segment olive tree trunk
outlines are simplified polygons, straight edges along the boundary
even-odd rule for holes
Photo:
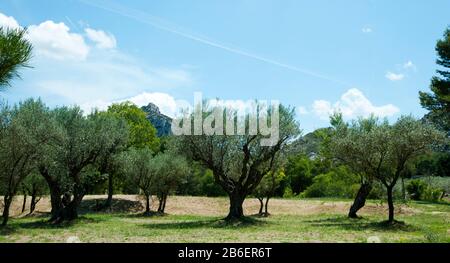
[[[108,196],[104,206],[106,208],[111,208],[112,204],[114,186],[113,188],[113,176],[110,172],[108,175]]]
[[[146,200],[146,207],[145,214],[149,214],[150,212],[150,195],[146,194],[145,196]]]
[[[362,207],[364,207],[366,200],[372,189],[372,183],[366,182],[367,183],[362,183],[358,191],[354,201],[352,205],[349,210],[348,217],[353,218],[358,218],[357,213]]]
[[[27,196],[24,192],[23,198],[22,211],[21,212],[23,213],[25,211],[26,205]]]
[[[270,197],[267,197],[266,199],[265,206],[265,210],[264,214],[265,216],[269,216],[268,207],[268,202],[269,204]]]
[[[258,198],[259,202],[260,202],[260,206],[259,213],[257,214],[262,215],[264,206],[263,198]]]
[[[13,196],[11,195],[5,195],[4,198],[4,208],[2,216],[3,218],[2,222],[2,226],[6,226],[9,218],[9,212],[10,208],[13,198]]]
[[[388,222],[390,223],[394,222],[394,212],[393,195],[393,188],[394,187],[390,186],[388,187],[387,188],[387,197],[389,213]]]
[[[229,194],[230,203],[229,212],[226,218],[225,219],[227,220],[240,219],[244,216],[243,209],[243,203],[245,199],[246,195],[238,191],[234,191]]]

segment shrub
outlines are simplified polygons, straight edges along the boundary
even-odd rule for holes
[[[408,193],[411,199],[415,200],[419,200],[435,202],[439,201],[443,195],[443,194],[447,192],[448,184],[448,180],[445,179],[428,177],[428,178],[415,179],[410,181],[409,182],[406,187]]]
[[[358,189],[359,185],[359,177],[351,172],[345,167],[341,166],[327,173],[316,176],[313,180],[313,184],[306,189],[301,195],[301,197],[333,197],[352,198],[356,193]]]
[[[295,195],[292,190],[290,186],[289,185],[284,189],[283,198],[291,198],[295,197]]]
[[[412,200],[422,200],[424,193],[427,187],[427,184],[421,180],[412,180],[407,184],[406,189],[409,195]]]

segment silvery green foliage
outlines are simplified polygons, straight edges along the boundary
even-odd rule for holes
[[[157,171],[156,167],[152,165],[153,153],[149,148],[145,147],[146,148],[132,148],[127,151],[122,153],[120,157],[121,162],[122,172],[126,175],[127,183],[131,184],[138,188],[143,194],[147,196],[151,196],[155,181],[155,177],[157,176]]]
[[[39,157],[46,154],[45,149],[45,145],[49,144],[59,139],[59,135],[55,130],[56,123],[52,118],[49,109],[39,100],[30,99],[11,107],[6,105],[2,105],[1,114],[0,161],[1,168],[0,173],[0,178],[3,183],[3,193],[14,196],[20,183],[36,166],[37,161]]]
[[[54,115],[58,123],[63,129],[64,136],[55,149],[55,154],[52,161],[56,162],[55,166],[63,172],[61,180],[66,189],[72,192],[76,189],[82,192],[77,194],[84,195],[89,184],[86,180],[91,181],[95,179],[91,176],[96,173],[84,173],[82,172],[101,158],[107,158],[126,145],[128,132],[126,123],[122,120],[106,114],[102,114],[98,112],[94,112],[85,117],[79,107],[62,107],[54,110]],[[83,178],[83,175],[89,175],[89,178]]]
[[[160,153],[152,159],[151,164],[156,170],[155,182],[154,187],[154,193],[160,197],[162,196],[166,196],[174,191],[186,176],[188,176],[190,172],[189,166],[186,160],[183,156],[170,152],[166,152],[164,153]]]
[[[288,142],[300,133],[297,122],[295,121],[293,109],[280,106],[279,111],[280,120],[279,127],[279,138],[274,146],[260,146],[260,139],[265,136],[259,135],[228,135],[224,136],[212,135],[189,135],[177,136],[178,149],[182,153],[186,155],[191,159],[198,161],[213,171],[216,182],[229,194],[235,191],[240,191],[250,193],[259,183],[263,175],[270,171],[273,165],[277,154],[284,149]],[[253,117],[247,115],[246,118]]]
[[[356,173],[363,174],[373,179],[377,179],[384,184],[394,184],[403,171],[408,161],[416,156],[430,150],[437,145],[442,144],[445,138],[444,134],[431,125],[417,120],[410,116],[401,116],[396,123],[391,126],[386,120],[382,121],[373,116],[366,119],[360,119],[347,123],[340,122],[335,125],[336,130],[330,145],[335,158],[351,167]]]

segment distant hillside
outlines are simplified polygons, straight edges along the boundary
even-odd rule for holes
[[[318,155],[320,150],[320,146],[323,140],[322,133],[328,134],[331,133],[331,128],[320,128],[301,137],[292,143],[291,148],[293,153],[296,154],[303,153],[312,158]]]
[[[159,109],[155,104],[151,103],[150,102],[147,106],[143,106],[141,109],[147,114],[147,118],[157,130],[157,134],[159,137],[164,136],[170,135],[171,133],[171,127],[172,119],[164,114],[160,113]]]

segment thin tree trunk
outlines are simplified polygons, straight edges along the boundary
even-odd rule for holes
[[[402,177],[401,177],[402,193],[403,200],[406,201],[406,191],[404,182],[404,178]]]
[[[245,199],[245,195],[241,193],[237,192],[232,192],[229,196],[230,202],[229,213],[226,218],[226,220],[240,219],[244,216],[243,211],[243,203]]]
[[[25,211],[26,205],[27,196],[24,192],[23,201],[22,209],[21,213],[23,213]]]
[[[9,218],[9,212],[13,197],[10,195],[5,195],[4,198],[5,205],[4,203],[4,208],[2,216],[3,218],[2,222],[2,226],[6,226]]]
[[[112,204],[113,192],[113,176],[110,172],[108,175],[108,195],[107,199],[105,203],[105,208],[111,208]]]
[[[265,216],[269,216],[268,208],[268,204],[270,199],[270,197],[268,197],[266,198],[265,207]]]
[[[260,202],[260,206],[259,213],[257,214],[262,215],[264,206],[263,198],[258,198],[259,202]]]
[[[148,195],[146,195],[146,208],[145,213],[148,214],[150,213],[150,196]]]
[[[158,207],[157,212],[160,212],[162,207],[162,198],[158,197]]]
[[[30,214],[32,214],[34,212],[36,205],[39,200],[37,202],[36,199],[36,193],[33,193],[31,199],[30,210]]]
[[[389,215],[388,222],[391,223],[394,221],[394,211],[393,196],[393,192],[392,194],[393,187],[387,187],[387,198],[389,211]]]
[[[348,217],[353,218],[358,218],[357,213],[362,207],[364,207],[366,200],[372,189],[372,184],[369,182],[364,182],[366,183],[362,183],[358,191],[354,201],[352,205],[349,210]]]
[[[161,213],[164,214],[165,212],[166,203],[167,199],[167,194],[164,194],[163,201],[163,203]]]

